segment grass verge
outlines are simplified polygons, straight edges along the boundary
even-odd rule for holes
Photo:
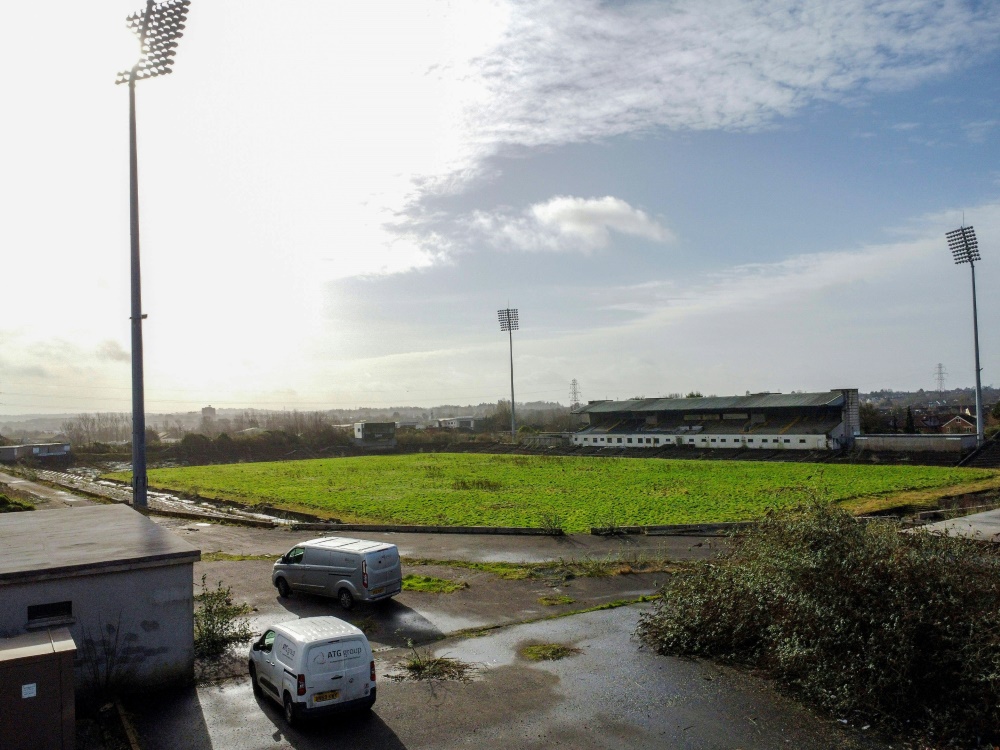
[[[35,506],[27,501],[11,498],[4,494],[0,494],[0,513],[14,512],[31,511],[35,510]]]

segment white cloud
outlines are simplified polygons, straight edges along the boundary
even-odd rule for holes
[[[984,143],[1000,126],[1000,120],[992,119],[966,123],[963,127],[968,140],[974,143]]]
[[[502,211],[474,213],[469,225],[489,243],[500,248],[531,251],[588,252],[607,247],[611,241],[611,231],[660,243],[672,241],[674,237],[667,228],[644,212],[615,197],[587,198],[568,196],[556,196],[545,202],[533,205],[519,214]]]
[[[804,5],[797,0],[723,0],[610,4],[592,0],[571,3],[535,0],[512,3],[507,26],[500,42],[474,59],[463,84],[477,95],[463,108],[466,152],[455,157],[477,163],[506,146],[536,146],[581,142],[662,128],[685,130],[743,130],[763,127],[818,100],[844,100],[867,90],[906,88],[947,73],[996,48],[1000,33],[1000,8],[988,4],[978,10],[959,3],[855,0]],[[475,174],[476,168],[465,163],[464,174]]]

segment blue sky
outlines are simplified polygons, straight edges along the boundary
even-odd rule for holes
[[[204,406],[314,409],[491,401],[508,393],[507,341],[497,327],[496,310],[509,304],[522,312],[514,347],[517,399],[568,401],[570,380],[578,379],[584,398],[623,398],[693,390],[718,394],[839,388],[933,388],[936,364],[946,365],[949,388],[973,384],[969,272],[951,264],[943,234],[965,222],[976,227],[984,260],[977,267],[984,383],[1000,383],[996,295],[1000,225],[1000,8],[995,3],[843,0],[806,6],[793,2],[475,2],[263,3],[193,2],[173,75],[138,84],[147,411],[169,412]],[[0,414],[129,410],[127,93],[112,80],[136,55],[123,21],[136,3],[115,0],[94,8],[68,3],[15,9],[2,50],[7,111],[16,113],[3,148],[4,315],[0,319]]]

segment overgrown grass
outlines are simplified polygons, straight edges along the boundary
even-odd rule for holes
[[[613,553],[600,557],[588,557],[577,560],[561,559],[557,561],[532,563],[478,562],[473,561],[403,558],[403,564],[410,566],[430,565],[474,570],[489,573],[505,580],[570,580],[581,577],[602,577],[674,570],[678,566],[663,554],[628,553]]]
[[[891,730],[916,731],[935,740],[952,740],[965,748],[1000,739],[1000,551],[972,540],[921,533],[904,533],[892,522],[859,523],[843,511],[827,505],[815,504],[770,515],[756,528],[734,540],[721,558],[697,565],[667,580],[660,603],[640,620],[639,636],[661,653],[705,656],[767,670],[801,697],[841,717],[879,724]]]
[[[468,588],[468,583],[420,575],[408,574],[402,578],[402,589],[406,591],[413,591],[429,593],[443,593],[445,594]]]
[[[546,643],[544,644],[532,644],[524,646],[520,651],[521,656],[531,661],[550,661],[559,660],[582,652],[579,648],[553,643]]]
[[[237,561],[247,561],[262,560],[275,561],[281,556],[274,554],[232,554],[219,551],[213,552],[203,552],[201,558],[202,562]]]
[[[1000,471],[914,466],[831,465],[767,462],[745,462],[469,454],[414,454],[156,469],[149,471],[150,487],[253,505],[265,504],[351,522],[552,527],[580,533],[613,520],[616,526],[743,521],[761,517],[769,508],[793,506],[814,496],[870,512],[900,505],[895,498],[901,493],[913,493],[903,504],[918,507],[931,507],[942,494],[961,492],[958,487],[983,489],[1000,485]],[[127,482],[131,476],[124,471],[108,476]]]

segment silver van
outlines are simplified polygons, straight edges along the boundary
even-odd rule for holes
[[[362,630],[337,618],[327,616],[301,619],[272,626],[253,644],[249,653],[249,673],[255,695],[269,697],[282,705],[287,722],[293,725],[299,718],[341,711],[370,710],[376,700],[376,668],[370,645]]]
[[[272,572],[272,582],[283,598],[295,591],[337,598],[344,609],[351,609],[356,601],[370,602],[385,599],[400,593],[402,581],[399,553],[395,545],[385,543],[340,537],[324,537],[297,544],[275,563]]]

